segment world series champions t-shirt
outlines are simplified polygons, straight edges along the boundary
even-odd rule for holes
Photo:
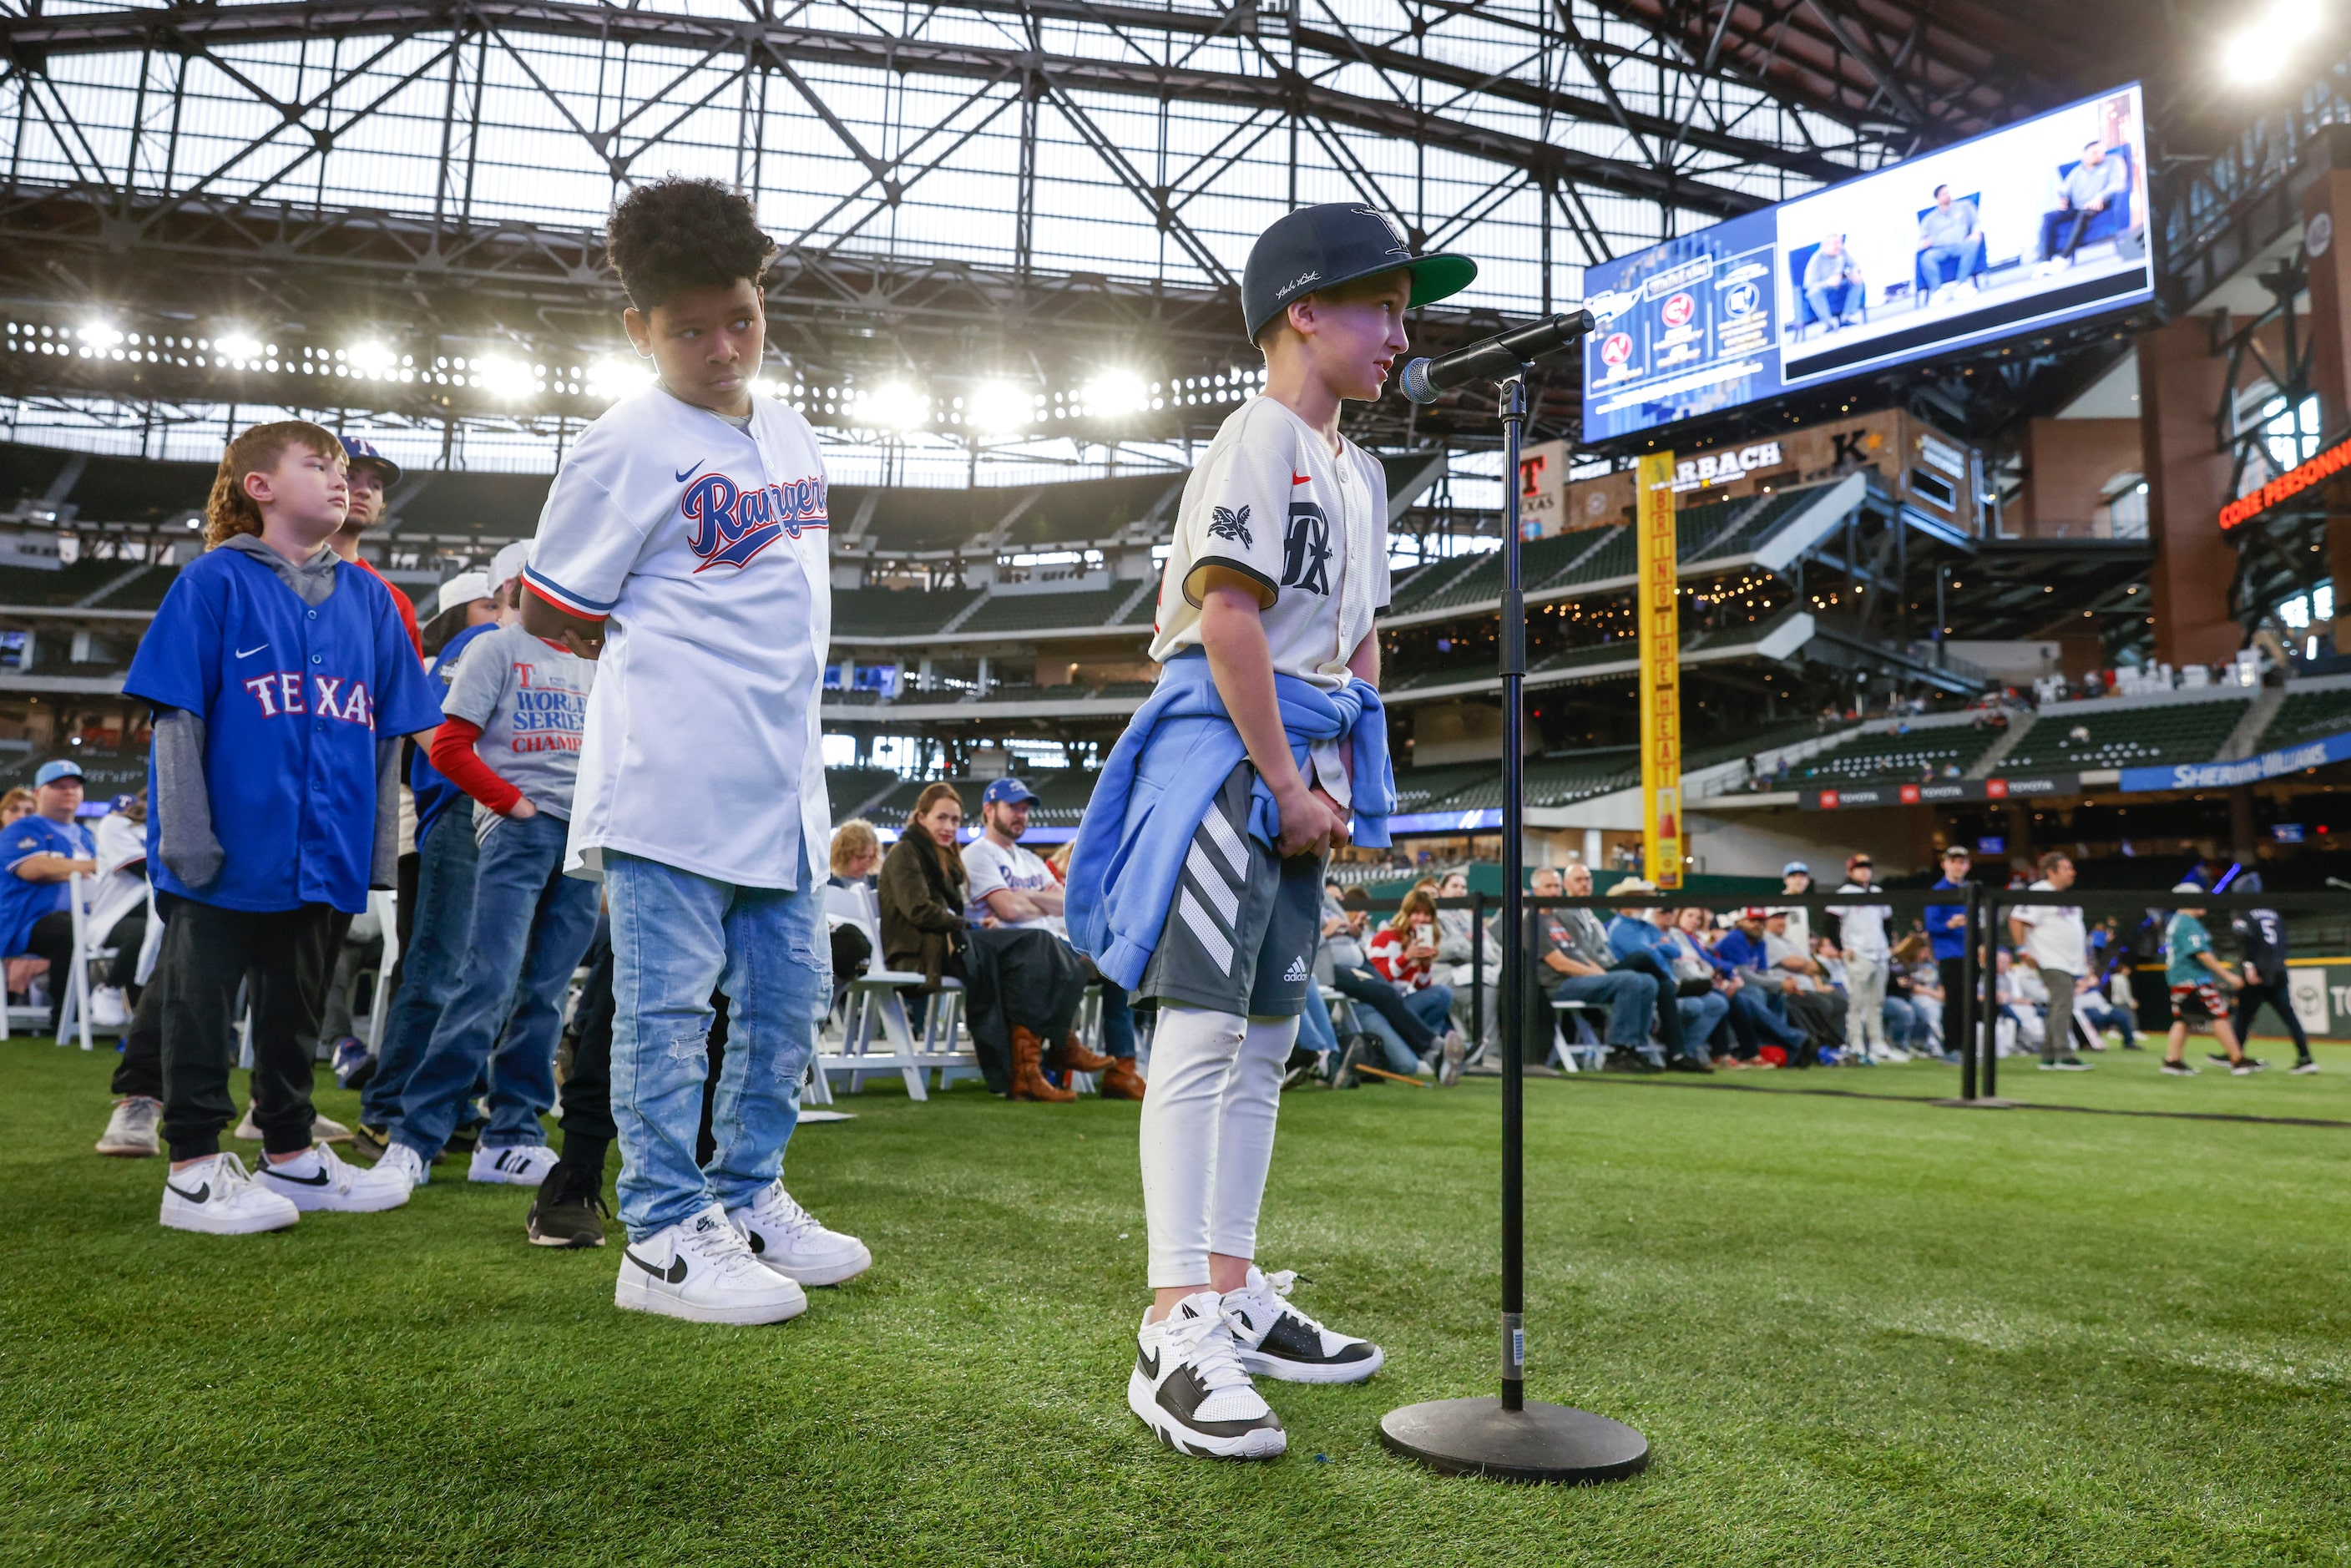
[[[588,701],[597,665],[512,624],[495,629],[466,646],[443,705],[444,714],[481,728],[475,752],[485,765],[517,789],[540,812],[569,819]]]
[[[830,634],[827,481],[818,445],[805,420],[777,400],[755,395],[747,428],[653,386],[618,402],[582,434],[555,479],[523,578],[528,591],[573,616],[609,622],[583,727],[566,870],[595,877],[608,848],[735,885],[796,889],[805,867],[820,877],[831,833],[818,696]]]

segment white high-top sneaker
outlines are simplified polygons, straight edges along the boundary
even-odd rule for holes
[[[1252,1264],[1243,1288],[1221,1295],[1221,1312],[1235,1342],[1240,1364],[1250,1374],[1289,1381],[1326,1384],[1355,1383],[1372,1376],[1384,1364],[1384,1353],[1378,1345],[1327,1328],[1288,1301],[1296,1280],[1295,1271],[1284,1270],[1269,1277]]]
[[[699,1322],[748,1324],[784,1322],[806,1311],[807,1299],[799,1284],[763,1266],[719,1206],[714,1205],[642,1240],[632,1240],[624,1247],[613,1298],[621,1309],[648,1312]]]
[[[191,1165],[183,1170],[168,1172],[159,1218],[166,1228],[217,1235],[238,1235],[282,1229],[298,1223],[301,1212],[289,1199],[255,1186],[236,1155],[223,1152]]]
[[[762,1265],[806,1288],[831,1286],[851,1280],[872,1266],[871,1252],[858,1239],[830,1231],[790,1197],[780,1178],[759,1194],[751,1204],[728,1211],[727,1217]]]
[[[343,1162],[323,1141],[293,1160],[277,1164],[265,1157],[254,1178],[262,1188],[287,1198],[299,1209],[341,1212],[376,1212],[405,1205],[413,1186],[403,1169],[361,1168]]]
[[[1131,1410],[1167,1446],[1190,1456],[1243,1459],[1273,1458],[1287,1449],[1286,1431],[1251,1383],[1220,1310],[1221,1297],[1214,1290],[1203,1290],[1181,1301],[1161,1322],[1144,1322],[1137,1333],[1138,1354],[1129,1378],[1128,1401]]]
[[[517,1145],[497,1147],[477,1146],[469,1158],[467,1181],[476,1183],[498,1183],[538,1187],[559,1159],[554,1151],[544,1145]]]
[[[402,1180],[411,1189],[429,1184],[430,1167],[414,1149],[395,1141],[387,1146],[384,1154],[371,1168],[372,1172]]]

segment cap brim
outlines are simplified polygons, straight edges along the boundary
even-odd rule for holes
[[[1476,261],[1458,254],[1442,253],[1417,258],[1407,264],[1414,283],[1408,305],[1416,308],[1434,303],[1457,294],[1470,285],[1479,272]]]

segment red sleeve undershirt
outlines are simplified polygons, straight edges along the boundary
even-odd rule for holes
[[[475,747],[483,731],[480,727],[457,717],[446,718],[434,733],[428,751],[433,766],[470,797],[501,815],[507,815],[522,798],[521,792],[482,760]]]

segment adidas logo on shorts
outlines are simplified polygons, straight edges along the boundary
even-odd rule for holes
[[[1310,972],[1303,957],[1294,957],[1291,964],[1282,977],[1285,983],[1302,981],[1308,978]]]

